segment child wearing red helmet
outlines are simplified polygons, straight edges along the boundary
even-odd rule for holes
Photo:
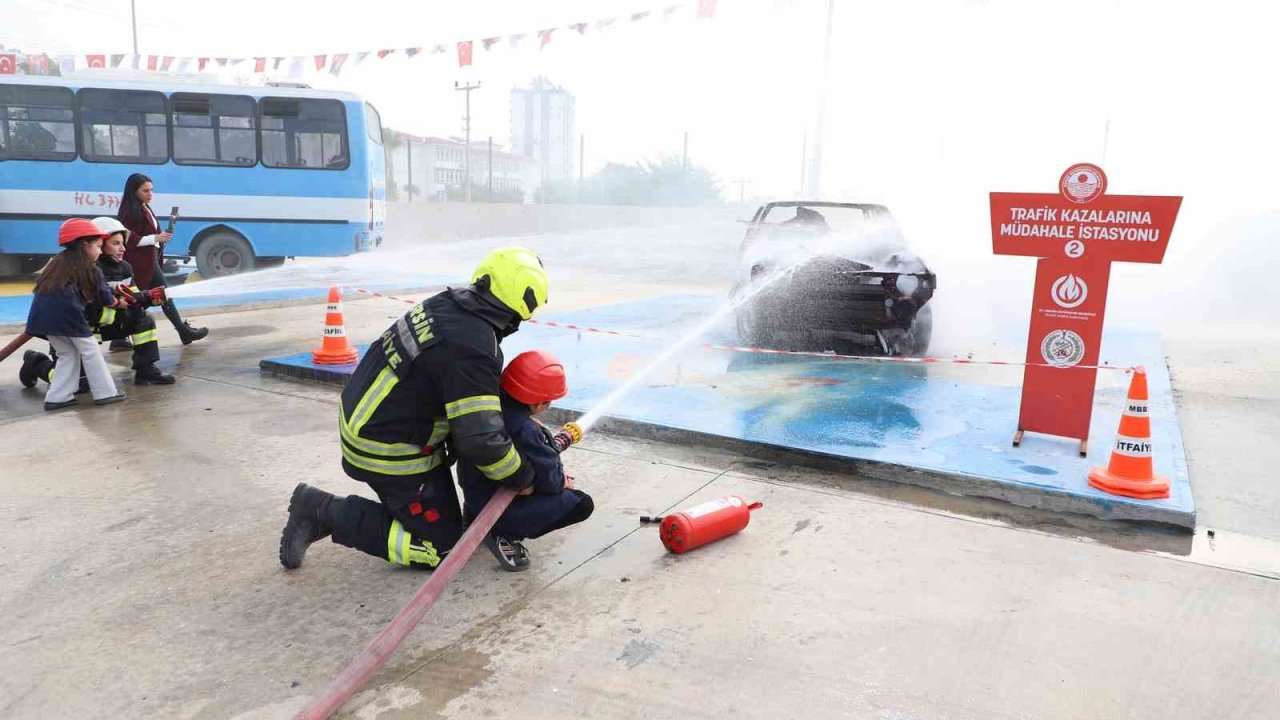
[[[41,271],[33,291],[34,295],[25,331],[34,336],[46,338],[57,353],[57,362],[44,404],[45,410],[57,410],[75,405],[74,393],[78,387],[81,367],[85,370],[95,404],[104,405],[125,399],[125,394],[117,389],[86,318],[86,306],[98,304],[115,309],[124,303],[108,286],[96,262],[101,253],[105,235],[88,219],[74,218],[64,222],[60,229],[58,241],[62,249]]]
[[[564,472],[552,431],[536,420],[536,416],[548,409],[552,401],[567,395],[564,367],[554,356],[544,351],[533,350],[520,354],[509,363],[501,377],[501,404],[506,428],[517,451],[532,465],[535,474],[533,484],[516,497],[485,538],[485,544],[507,571],[521,571],[530,567],[529,553],[521,542],[586,520],[593,513],[594,505],[590,496],[573,487],[573,479]],[[464,516],[469,519],[477,515],[499,486],[473,465],[461,461],[458,466],[459,481],[464,494]]]

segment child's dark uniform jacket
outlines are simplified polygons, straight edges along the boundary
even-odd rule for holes
[[[581,495],[564,489],[564,473],[559,454],[552,445],[552,432],[531,416],[529,407],[501,392],[501,403],[506,429],[515,448],[534,468],[533,495],[517,496],[495,525],[492,533],[513,539],[535,538],[545,533],[580,502]],[[465,462],[458,462],[459,481],[464,494],[464,506],[469,517],[476,517],[501,484],[489,479],[475,466]]]
[[[28,334],[46,339],[50,336],[77,337],[91,337],[94,333],[86,316],[90,308],[100,309],[114,302],[114,296],[99,267],[96,273],[98,303],[86,303],[74,286],[68,284],[49,294],[34,294],[27,321],[26,330]]]
[[[154,364],[159,358],[158,344],[155,322],[144,309],[152,303],[149,296],[140,292],[134,284],[133,269],[127,261],[115,259],[105,254],[98,259],[98,265],[109,287],[121,286],[140,301],[136,305],[121,307],[114,310],[99,306],[87,308],[88,321],[96,327],[100,339],[113,340],[130,338],[133,345],[133,369],[140,369]]]

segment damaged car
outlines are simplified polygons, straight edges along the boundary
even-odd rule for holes
[[[759,208],[749,222],[739,255],[739,265],[732,292],[739,335],[744,344],[775,349],[878,353],[899,356],[921,356],[927,352],[932,330],[932,309],[928,304],[936,288],[936,277],[921,258],[910,250],[891,212],[881,204],[787,201],[767,203]]]

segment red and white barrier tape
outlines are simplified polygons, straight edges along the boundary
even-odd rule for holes
[[[1050,367],[1060,369],[1086,369],[1130,371],[1134,368],[1116,365],[1076,365],[1065,367],[1051,364],[992,360],[976,360],[969,358],[951,358],[847,355],[830,352],[781,350],[775,349],[705,343],[699,347],[712,350],[753,354],[813,357],[823,359],[892,363],[982,365],[1021,367]],[[576,331],[664,342],[670,339],[552,321],[531,319],[524,322]],[[360,293],[409,304],[416,304],[421,301],[392,296],[359,288],[352,287],[347,289]]]

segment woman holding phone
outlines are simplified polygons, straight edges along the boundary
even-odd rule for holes
[[[166,286],[166,281],[161,267],[164,245],[171,239],[171,233],[162,231],[150,206],[154,191],[152,179],[140,173],[134,173],[127,178],[117,218],[130,231],[125,244],[125,259],[135,270],[134,284],[145,290]],[[194,327],[182,319],[172,299],[166,299],[162,306],[163,312],[176,329],[183,344],[189,344],[208,335],[208,329]]]

